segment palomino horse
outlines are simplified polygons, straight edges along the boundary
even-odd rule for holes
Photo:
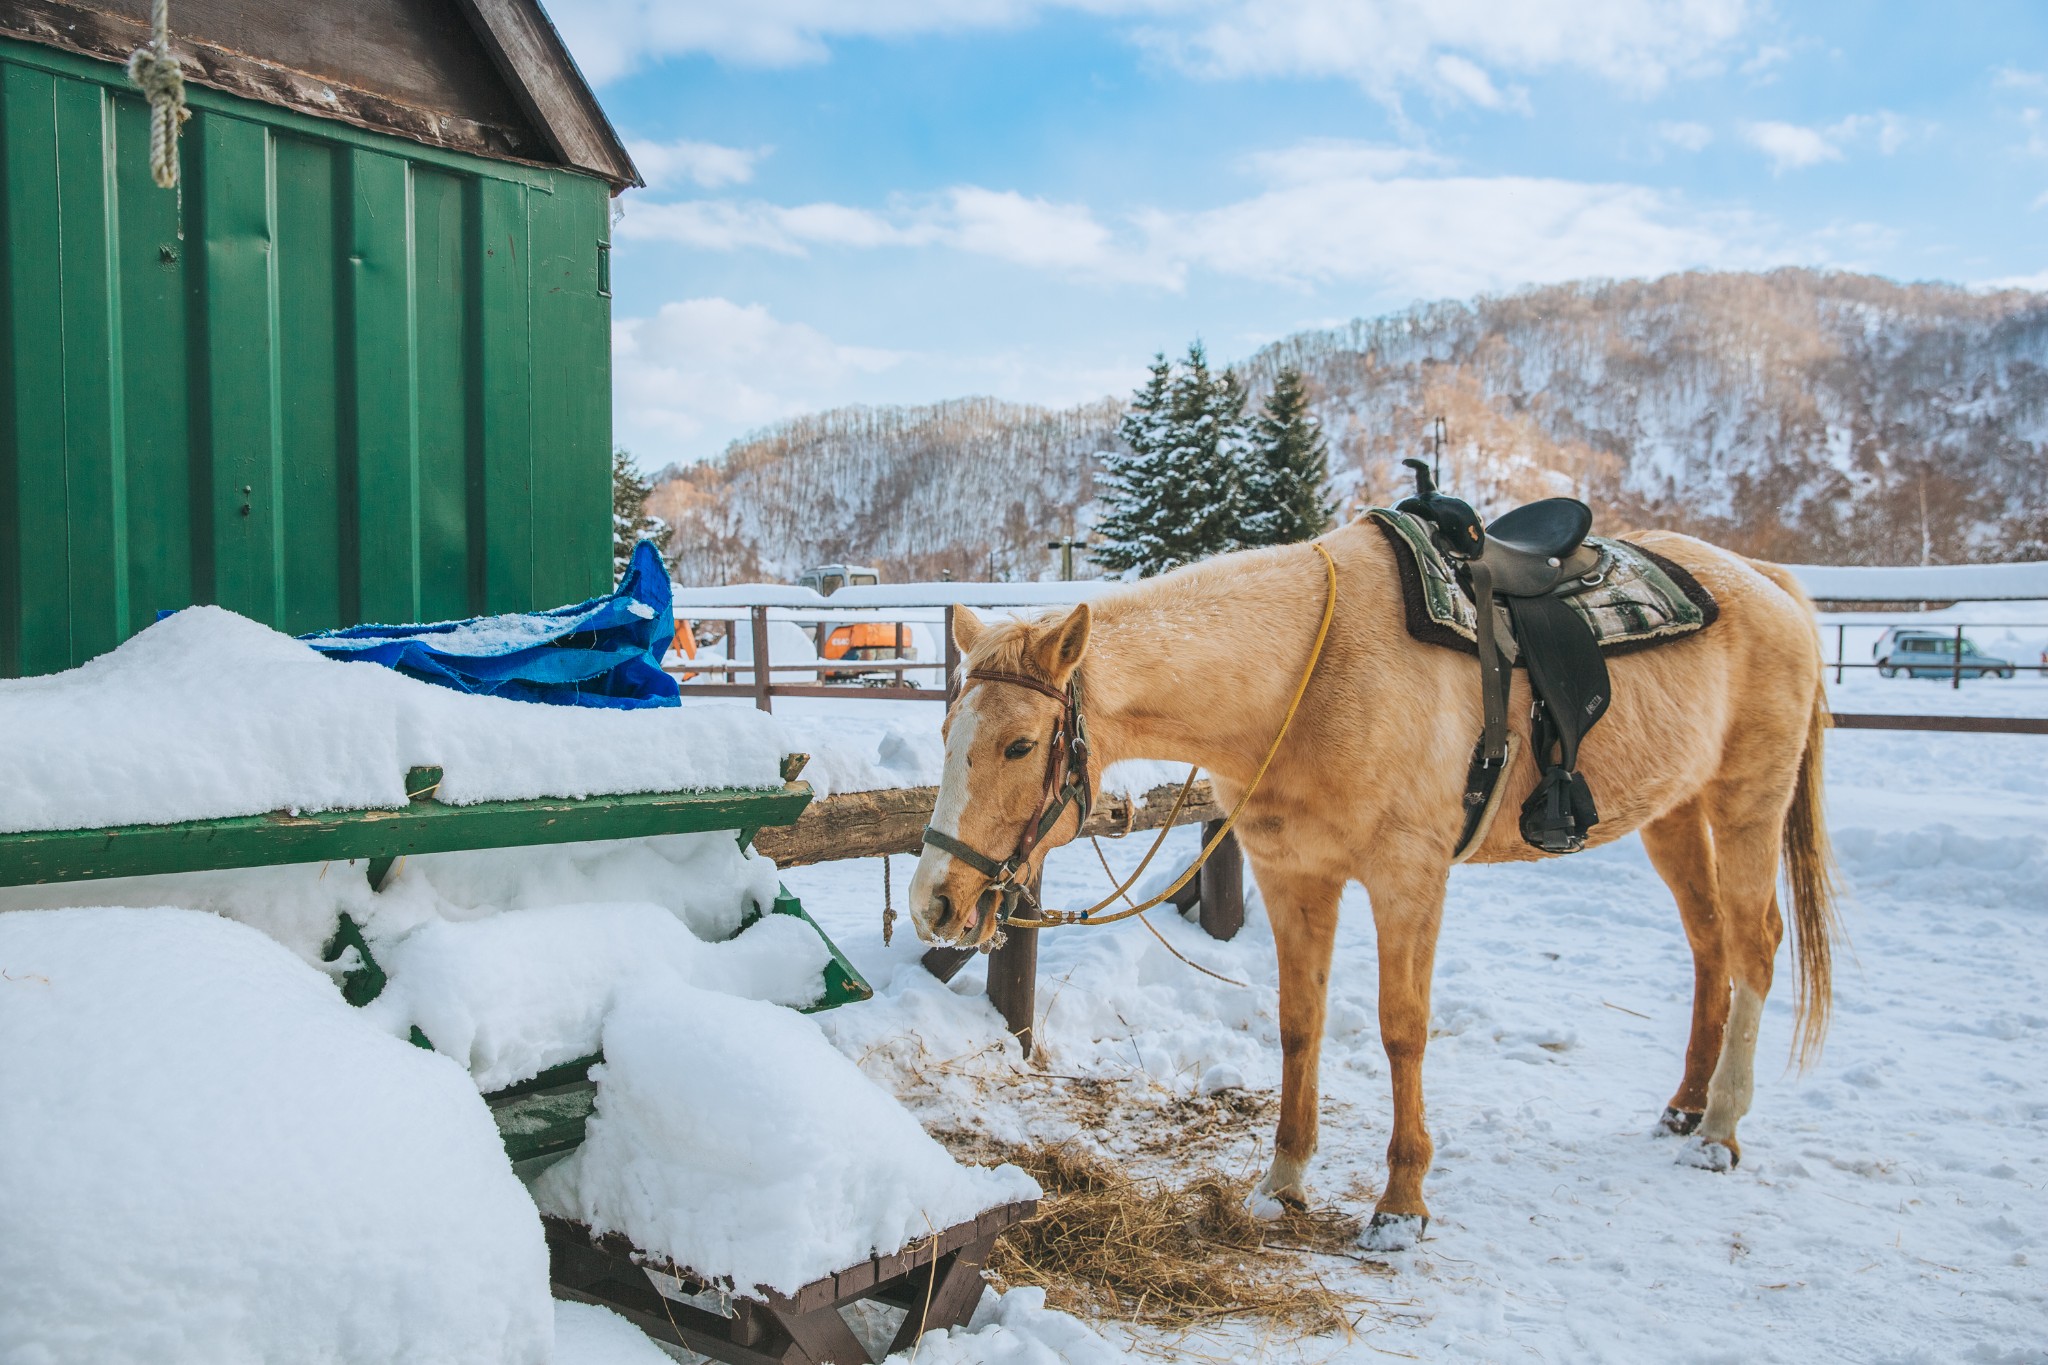
[[[1691,572],[1719,601],[1720,619],[1700,633],[1611,660],[1612,705],[1580,753],[1602,817],[1589,843],[1608,843],[1636,830],[1676,901],[1695,957],[1694,1003],[1683,1076],[1661,1119],[1665,1131],[1690,1137],[1681,1159],[1716,1170],[1740,1160],[1737,1126],[1749,1107],[1759,1022],[1784,927],[1775,893],[1783,855],[1795,915],[1800,1060],[1816,1055],[1830,1014],[1831,859],[1822,818],[1822,742],[1828,719],[1813,609],[1786,571],[1674,533],[1651,532],[1633,539]],[[1421,1088],[1433,964],[1469,757],[1482,723],[1476,658],[1416,641],[1406,632],[1394,551],[1378,530],[1358,521],[1321,538],[1339,573],[1335,620],[1298,715],[1237,827],[1265,903],[1278,955],[1284,1086],[1273,1161],[1257,1192],[1280,1203],[1306,1204],[1303,1177],[1317,1141],[1319,1055],[1340,892],[1353,879],[1368,891],[1378,941],[1381,1036],[1390,1064],[1394,1117],[1386,1183],[1368,1237],[1381,1250],[1412,1245],[1428,1223],[1422,1183],[1433,1156]],[[1264,758],[1303,670],[1325,605],[1325,564],[1314,548],[1305,544],[1228,554],[1108,593],[1060,618],[987,624],[962,607],[954,615],[965,671],[1016,676],[967,682],[946,720],[945,767],[932,828],[990,860],[1004,858],[1045,805],[1061,692],[1080,670],[1091,782],[1113,761],[1149,757],[1201,765],[1226,806],[1234,805]],[[999,930],[990,879],[963,859],[926,847],[909,896],[917,930],[926,941],[984,943]],[[1534,788],[1526,676],[1516,673],[1509,710],[1520,739],[1500,809],[1512,813]],[[1541,858],[1508,817],[1495,820],[1472,862]],[[1077,829],[1065,816],[1028,852],[1027,874]]]

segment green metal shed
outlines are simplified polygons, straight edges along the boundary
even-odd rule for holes
[[[533,0],[175,0],[171,19],[193,114],[181,137],[179,187],[158,189],[147,166],[148,108],[117,63],[147,39],[148,0],[0,0],[0,676],[64,670],[115,646],[168,609],[212,601],[291,633],[372,620],[426,620],[560,604],[610,586],[609,196],[640,178],[553,29]]]

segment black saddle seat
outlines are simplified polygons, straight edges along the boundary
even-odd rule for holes
[[[1594,553],[1577,554],[1592,526],[1593,515],[1590,507],[1575,498],[1554,497],[1519,506],[1487,525],[1481,560],[1493,570],[1496,591],[1506,596],[1539,596],[1553,591],[1567,579],[1587,571],[1592,566],[1584,561]]]
[[[1588,505],[1574,498],[1554,497],[1520,506],[1494,520],[1486,529],[1487,539],[1504,543],[1516,551],[1545,558],[1564,558],[1580,545],[1592,528],[1593,514]]]

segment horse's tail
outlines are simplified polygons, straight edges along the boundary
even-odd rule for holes
[[[1832,1008],[1832,942],[1838,931],[1836,908],[1836,866],[1825,822],[1823,791],[1823,738],[1832,721],[1824,690],[1817,686],[1804,750],[1782,836],[1782,850],[1792,903],[1796,959],[1796,1054],[1801,1071],[1818,1059],[1825,1040]]]
[[[1835,906],[1837,890],[1836,864],[1824,819],[1824,740],[1833,721],[1821,675],[1817,668],[1805,741],[1780,846],[1790,893],[1795,944],[1796,982],[1794,1051],[1801,1071],[1818,1059],[1826,1037],[1832,1009],[1832,944],[1840,929]],[[1790,573],[1773,564],[1757,567],[1799,602],[1811,619],[1812,603]],[[1818,629],[1814,633],[1815,659],[1820,660]]]

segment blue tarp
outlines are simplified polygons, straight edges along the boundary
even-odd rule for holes
[[[614,594],[547,611],[418,625],[362,625],[299,637],[315,649],[337,659],[377,662],[413,678],[462,691],[541,703],[627,709],[679,705],[678,684],[659,665],[673,639],[674,625],[668,572],[651,542],[640,541],[628,570]]]

